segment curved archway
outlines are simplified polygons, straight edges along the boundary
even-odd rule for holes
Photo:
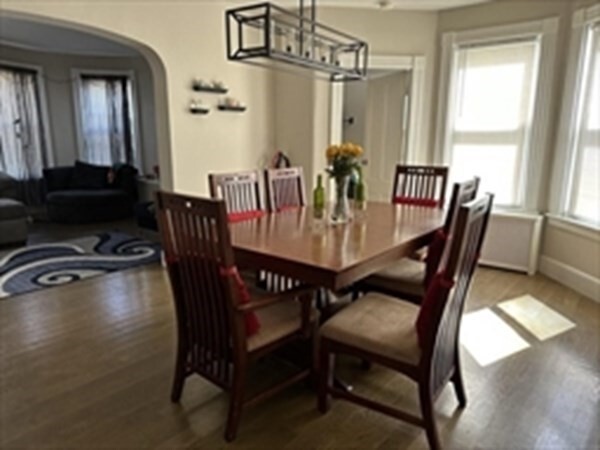
[[[27,13],[8,11],[2,11],[2,18],[18,22],[24,26],[31,25],[42,25],[60,30],[66,30],[73,31],[87,35],[131,49],[138,55],[143,58],[150,68],[152,80],[152,90],[154,97],[154,136],[156,144],[156,148],[161,174],[161,188],[169,190],[173,190],[173,168],[171,148],[171,140],[167,91],[166,69],[161,58],[155,50],[143,43],[113,32],[84,24]]]

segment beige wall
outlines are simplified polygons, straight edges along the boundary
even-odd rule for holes
[[[553,162],[555,158],[557,134],[559,125],[568,56],[569,41],[572,23],[572,14],[576,9],[596,2],[587,0],[583,1],[522,0],[524,1],[499,1],[441,12],[439,16],[438,40],[444,32],[465,30],[556,17],[560,18],[554,70],[554,81],[550,106],[550,121],[546,159],[536,163],[543,164],[545,174],[541,191],[544,198],[540,199],[543,206],[542,212],[546,211],[548,204],[548,198]],[[574,232],[550,223],[545,226],[541,248],[542,270],[544,270],[544,260],[550,259],[584,274],[600,283],[600,246],[596,240],[589,237],[590,232],[578,234],[576,225]],[[440,80],[438,79],[435,84],[436,96]],[[431,129],[432,137],[436,131]]]
[[[369,43],[369,54],[380,56],[423,55],[425,59],[425,73],[423,109],[425,118],[430,116],[434,78],[434,63],[437,22],[437,12],[382,11],[370,9],[348,9],[319,7],[317,15],[318,21],[365,40]],[[276,82],[275,119],[276,147],[288,152],[292,158],[293,162],[304,166],[308,179],[307,188],[312,186],[317,173],[323,171],[325,164],[324,151],[329,142],[329,129],[330,91],[328,83],[319,80],[279,72],[275,74]],[[424,123],[421,128],[422,132],[423,152],[428,153],[430,123]]]
[[[43,74],[42,88],[46,95],[51,140],[55,165],[72,165],[79,155],[76,131],[73,92],[72,69],[95,70],[132,70],[134,74],[138,116],[141,150],[143,165],[140,169],[145,173],[151,173],[153,165],[158,163],[156,134],[154,121],[155,115],[154,98],[152,86],[152,75],[149,66],[143,58],[134,58],[90,57],[38,52],[0,45],[0,60],[17,64],[26,64],[39,66]]]
[[[52,19],[74,23],[79,26],[96,28],[101,35],[106,33],[119,36],[126,41],[139,42],[162,60],[166,77],[166,84],[158,94],[157,114],[167,117],[167,124],[158,123],[161,172],[171,172],[173,185],[176,191],[197,194],[208,194],[207,175],[210,171],[224,171],[256,167],[274,147],[272,95],[270,87],[271,74],[265,70],[227,61],[225,57],[224,3],[154,1],[144,2],[129,0],[98,2],[74,2],[66,0],[44,1],[28,1],[2,0],[2,11],[21,12]],[[193,95],[189,85],[194,77],[222,80],[230,89],[229,95],[236,97],[248,105],[247,113],[239,114],[214,111],[206,116],[191,115],[186,108]],[[218,96],[206,94],[199,96],[207,104],[216,104]],[[171,182],[165,181],[163,185],[170,188]],[[153,64],[154,74],[159,69]]]

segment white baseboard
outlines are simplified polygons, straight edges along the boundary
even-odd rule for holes
[[[542,255],[540,258],[540,264],[539,268],[541,273],[592,299],[597,302],[600,302],[600,279],[572,267],[552,258]]]

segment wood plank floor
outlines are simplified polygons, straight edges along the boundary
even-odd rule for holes
[[[0,301],[0,448],[20,448],[295,448],[418,449],[427,447],[424,434],[420,429],[337,400],[328,414],[322,417],[317,411],[314,393],[301,383],[249,411],[244,415],[237,441],[228,445],[221,440],[227,405],[225,394],[198,377],[188,381],[180,406],[168,402],[174,352],[174,317],[166,276],[159,266],[148,266]],[[465,410],[459,410],[451,388],[445,390],[437,403],[438,423],[445,448],[521,448],[560,449],[599,448],[599,379],[600,305],[541,276],[530,277],[488,269],[478,269],[466,310],[491,307],[504,300],[529,293],[577,324],[574,329],[542,342],[506,319],[532,347],[486,367],[479,366],[466,351],[462,353],[469,404]],[[417,411],[417,395],[410,381],[378,366],[363,372],[356,360],[341,360],[339,373],[359,391]]]

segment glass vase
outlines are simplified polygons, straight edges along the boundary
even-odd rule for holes
[[[334,177],[335,187],[335,195],[331,218],[332,223],[336,224],[341,223],[347,223],[351,218],[351,211],[348,198],[348,192],[350,177],[348,176],[340,176],[338,177]]]

